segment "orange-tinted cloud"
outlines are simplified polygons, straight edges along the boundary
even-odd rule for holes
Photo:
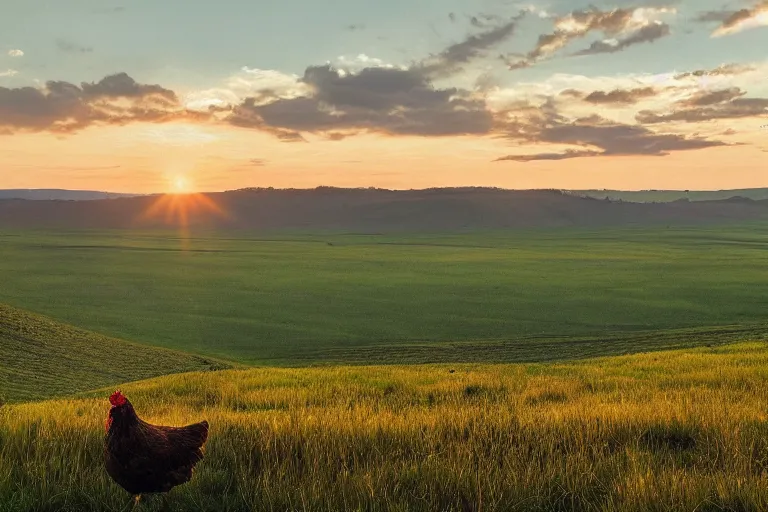
[[[723,16],[722,24],[713,32],[712,37],[718,37],[734,34],[746,30],[763,26],[768,26],[768,1],[762,0],[752,7],[729,12],[727,16]],[[713,13],[709,13],[709,18],[702,21],[710,21],[714,18]]]
[[[0,129],[10,132],[21,131],[48,131],[62,133],[71,133],[92,125],[105,124],[125,124],[137,122],[165,122],[182,119],[206,119],[207,113],[188,111],[181,106],[175,93],[158,85],[139,84],[124,72],[106,77],[97,83],[83,83],[79,86],[65,81],[48,81],[43,88],[24,87],[18,88],[0,87]]]

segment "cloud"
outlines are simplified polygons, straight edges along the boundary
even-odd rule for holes
[[[253,158],[248,161],[249,165],[260,167],[265,166],[267,162],[267,160],[259,158]]]
[[[469,17],[470,24],[476,28],[487,28],[496,25],[504,21],[501,17],[493,14],[480,13]]]
[[[738,64],[725,64],[713,69],[705,70],[697,70],[690,72],[681,73],[674,76],[674,80],[681,80],[690,77],[726,76],[737,75],[757,70],[754,66]]]
[[[600,156],[602,153],[598,151],[582,150],[574,150],[570,149],[562,153],[545,153],[522,155],[508,155],[497,159],[494,161],[515,161],[519,162],[542,161],[554,161],[575,158]]]
[[[99,14],[111,14],[124,12],[126,9],[122,6],[115,6],[113,7],[105,7],[93,9],[92,13]]]
[[[138,84],[124,72],[106,77],[97,83],[83,83],[79,86],[65,81],[48,81],[43,88],[26,87],[16,88],[0,87],[0,127],[12,131],[48,131],[60,133],[72,133],[92,125],[105,124],[121,125],[136,122],[150,122],[159,123],[182,119],[201,120],[206,118],[207,114],[190,112],[181,107],[174,92],[157,85]]]
[[[711,121],[721,119],[733,119],[768,115],[768,98],[750,98],[738,97],[728,101],[696,107],[686,108],[686,103],[682,103],[683,108],[669,112],[657,112],[646,110],[639,112],[636,117],[637,121],[644,124],[654,124],[672,122],[683,122],[687,123]]]
[[[514,34],[519,22],[526,15],[527,11],[523,11],[516,16],[509,20],[480,33],[467,36],[464,40],[449,46],[437,55],[424,60],[420,65],[422,72],[430,76],[439,77],[448,76],[462,70],[462,66],[480,57],[484,56],[486,51],[510,38]]]
[[[721,25],[713,32],[712,37],[719,37],[734,34],[746,30],[768,25],[768,0],[762,0],[752,7],[747,9],[742,9],[733,12],[723,20]]]
[[[212,108],[218,110],[231,110],[232,106],[240,103],[247,98],[254,98],[257,103],[262,103],[280,98],[293,97],[307,94],[308,88],[301,83],[298,75],[288,74],[273,70],[254,68],[243,66],[239,72],[229,77],[222,87],[190,92],[184,95],[183,102],[187,109],[208,111]]]
[[[671,33],[669,25],[662,22],[656,21],[639,29],[635,32],[624,38],[616,40],[600,41],[595,42],[586,49],[578,52],[574,55],[589,55],[603,53],[612,53],[620,51],[637,44],[653,42],[659,39],[667,36]]]
[[[746,94],[737,87],[733,87],[731,88],[708,91],[700,91],[688,98],[678,103],[685,107],[696,107],[705,106],[729,102]]]
[[[675,9],[663,7],[619,8],[608,11],[603,11],[593,6],[588,9],[574,11],[567,15],[556,19],[554,23],[555,28],[553,32],[539,36],[536,46],[522,58],[517,60],[505,59],[510,70],[525,68],[551,56],[574,41],[585,37],[595,31],[612,38],[623,35],[621,39],[607,42],[603,41],[595,43],[588,49],[576,54],[581,55],[619,51],[639,43],[653,41],[669,34],[669,27],[657,19],[663,14],[677,13]]]
[[[79,45],[69,40],[65,39],[59,39],[56,41],[56,45],[59,50],[66,53],[89,53],[93,52],[93,48]]]
[[[292,98],[283,98],[262,104],[249,99],[237,106],[227,120],[234,125],[280,131],[277,133],[363,131],[402,135],[428,135],[432,136],[488,133],[493,123],[492,115],[481,98],[474,98],[470,92],[452,88],[436,89],[420,69],[365,68],[358,73],[344,73],[327,65],[308,67],[302,80],[310,89],[310,95]]]
[[[12,49],[8,51],[8,55],[12,57],[22,57],[24,54],[25,53],[21,50],[19,49]]]
[[[397,66],[385,62],[381,59],[372,57],[362,53],[354,57],[348,57],[344,55],[338,57],[334,65],[339,68],[343,69],[346,71],[353,71],[362,69],[368,67],[378,67],[393,68]]]
[[[481,33],[471,35],[438,53],[408,67],[396,67],[362,54],[354,61],[341,57],[336,65],[309,66],[302,77],[295,81],[301,90],[295,94],[263,98],[257,94],[251,95],[234,107],[225,120],[233,125],[264,130],[286,140],[302,140],[300,132],[321,133],[331,138],[346,137],[359,132],[372,132],[396,135],[440,136],[490,133],[494,121],[483,96],[464,89],[434,87],[432,79],[449,77],[467,64],[486,55],[487,50],[512,36],[519,21],[526,13],[522,12],[515,17]]]
[[[82,83],[81,87],[84,97],[98,99],[109,98],[113,99],[120,98],[143,98],[156,100],[160,99],[170,104],[178,104],[178,99],[175,93],[158,85],[152,85],[140,84],[124,72],[108,76],[96,83]]]
[[[631,89],[616,89],[608,92],[602,91],[595,91],[583,97],[584,101],[595,104],[633,104],[643,99],[655,96],[658,91],[652,87],[642,87]],[[578,94],[578,91],[568,90],[560,94],[569,95],[573,95]]]
[[[563,153],[548,152],[531,155],[511,155],[500,158],[496,161],[516,161],[525,162],[537,160],[560,160],[584,157],[641,155],[646,156],[664,156],[676,151],[693,150],[728,145],[724,142],[696,137],[685,137],[681,135],[656,133],[643,126],[623,124],[609,120],[597,115],[581,118],[568,123],[561,116],[550,113],[545,124],[535,123],[532,130],[525,132],[520,130],[520,126],[515,126],[510,138],[522,138],[532,143],[561,144],[580,146],[580,149],[570,149]]]
[[[13,69],[8,69],[5,71],[0,71],[0,77],[12,77],[18,74],[18,71]]]
[[[720,23],[724,22],[728,19],[733,16],[736,11],[723,9],[724,10],[717,10],[701,12],[694,18],[694,21],[703,23],[716,22]]]
[[[687,138],[683,136],[674,134],[658,134],[642,126],[616,123],[597,116],[579,119],[570,124],[556,126],[543,130],[539,137],[543,141],[554,143],[594,146],[603,150],[602,155],[655,155],[662,156],[667,155],[671,151],[698,149],[724,145],[724,143],[697,138]]]

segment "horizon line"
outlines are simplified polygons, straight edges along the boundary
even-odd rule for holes
[[[396,192],[410,192],[444,190],[472,190],[521,191],[599,192],[619,192],[626,193],[661,192],[694,193],[699,192],[724,192],[758,190],[768,189],[768,184],[763,187],[751,187],[716,189],[619,189],[597,188],[581,188],[575,189],[550,187],[534,188],[509,188],[494,186],[446,186],[415,188],[390,188],[370,186],[346,187],[323,185],[312,187],[271,187],[257,186],[232,189],[187,192],[183,193],[161,192],[134,193],[130,192],[119,192],[89,189],[49,188],[0,188],[0,192],[13,192],[17,191],[34,192],[57,192],[90,193],[124,196],[141,197],[160,195],[178,195],[215,194],[246,191],[310,191],[322,189],[343,190],[370,190]]]

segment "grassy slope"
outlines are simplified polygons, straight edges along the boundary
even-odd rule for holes
[[[764,342],[621,357],[563,364],[435,366],[248,370],[176,375],[124,386],[141,416],[155,423],[182,424],[205,418],[213,425],[207,455],[191,483],[170,493],[167,510],[412,510],[461,510],[462,502],[471,506],[468,510],[677,511],[768,510],[768,348]],[[118,510],[127,506],[129,497],[109,480],[103,469],[101,445],[108,389],[93,397],[0,408],[0,511]],[[158,500],[148,503],[143,510],[162,510]]]
[[[227,367],[224,364],[170,350],[139,345],[79,329],[33,314],[0,303],[0,400],[25,400],[69,394],[110,385],[168,374]]]
[[[234,235],[201,236],[185,242],[167,234],[124,232],[94,233],[0,233],[1,300],[109,336],[252,363],[302,364],[315,361],[360,362],[365,352],[377,361],[473,360],[492,353],[498,361],[546,360],[558,355],[564,345],[553,344],[559,339],[591,337],[589,355],[605,355],[710,341],[697,330],[687,343],[656,344],[666,338],[640,334],[649,331],[735,326],[757,336],[766,320],[768,268],[765,264],[768,235],[764,225],[723,228],[518,231],[503,233],[427,236],[280,235],[270,238]]]

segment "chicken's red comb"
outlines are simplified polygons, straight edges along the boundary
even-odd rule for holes
[[[113,406],[120,406],[125,404],[127,400],[125,396],[122,394],[120,390],[116,390],[109,398],[110,402]]]

